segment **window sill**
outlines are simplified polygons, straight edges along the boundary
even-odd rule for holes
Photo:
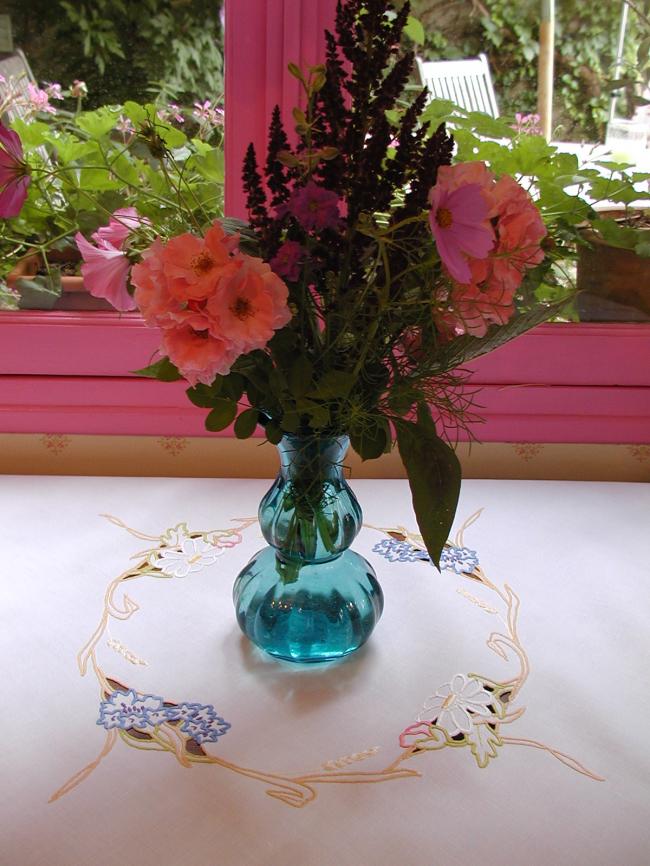
[[[185,397],[183,383],[165,383],[137,378],[130,372],[149,363],[157,347],[156,335],[136,313],[88,312],[0,313],[0,432],[184,436],[210,436],[203,427],[204,411],[193,407]],[[650,443],[650,324],[545,324],[469,366],[472,384],[480,386],[476,410],[485,421],[474,428],[475,437],[484,442],[517,442]]]

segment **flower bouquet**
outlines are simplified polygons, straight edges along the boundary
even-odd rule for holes
[[[123,309],[138,308],[148,324],[161,330],[160,359],[139,373],[164,380],[187,379],[189,400],[207,409],[206,428],[215,432],[233,425],[237,438],[248,438],[260,425],[268,441],[280,447],[282,472],[260,506],[261,528],[271,547],[257,555],[237,579],[235,598],[240,625],[253,640],[275,655],[306,661],[342,656],[364,642],[381,612],[381,593],[370,564],[347,549],[360,527],[361,511],[341,471],[348,442],[363,460],[381,457],[396,443],[408,475],[416,517],[431,560],[438,565],[453,520],[462,476],[451,441],[472,419],[471,400],[460,365],[507,342],[550,316],[553,308],[536,300],[535,291],[551,269],[547,231],[534,201],[510,175],[496,175],[483,161],[452,164],[454,141],[444,128],[420,121],[428,97],[424,90],[407,104],[402,98],[415,58],[400,48],[410,4],[397,11],[388,0],[350,0],[337,6],[335,34],[326,33],[326,62],[305,70],[289,65],[302,88],[302,104],[293,111],[295,134],[288,135],[277,107],[271,117],[267,156],[261,165],[251,144],[242,170],[249,215],[249,224],[210,219],[179,177],[176,189],[178,212],[169,223],[123,208],[88,241],[77,235],[89,283],[109,282]],[[139,132],[165,173],[174,159],[173,150],[150,121]],[[343,572],[351,575],[356,588],[348,595],[339,587]],[[16,192],[25,177],[16,171]]]

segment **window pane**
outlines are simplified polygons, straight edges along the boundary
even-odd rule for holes
[[[10,290],[0,288],[0,307],[12,307],[19,292],[21,308],[56,309],[111,309],[107,301],[90,296],[81,278],[76,232],[96,247],[103,235],[92,237],[119,210],[132,207],[151,229],[178,216],[178,196],[190,203],[200,226],[223,213],[223,3],[219,0],[141,0],[137,3],[106,0],[72,3],[54,0],[7,0],[0,9],[0,93],[0,109],[4,122],[16,131],[32,174],[28,197],[16,218],[0,222],[0,276],[6,279]],[[105,239],[122,253],[131,240],[120,229],[136,224],[117,216],[118,232]],[[18,273],[8,274],[18,262]]]
[[[542,77],[539,56],[544,56],[545,32],[555,36],[549,55],[553,63],[552,110],[548,127],[551,141],[561,153],[576,155],[579,163],[564,162],[560,183],[565,185],[568,172],[577,176],[576,166],[586,167],[601,177],[593,178],[582,172],[582,184],[560,186],[563,192],[582,195],[609,222],[595,233],[586,233],[575,249],[577,256],[564,261],[568,281],[576,280],[581,291],[572,314],[583,321],[650,321],[650,222],[641,212],[649,207],[648,180],[642,173],[649,172],[650,94],[650,1],[638,0],[630,4],[617,0],[593,4],[578,0],[557,0],[545,3],[540,0],[484,0],[480,3],[469,0],[412,0],[412,10],[424,27],[424,43],[415,48],[426,61],[454,61],[486,55],[499,113],[523,138],[544,130],[544,117],[540,118]],[[433,93],[468,108],[493,112],[487,95],[480,92],[480,86],[448,70],[443,77],[428,84]],[[543,10],[555,6],[554,26],[543,25]],[[549,193],[549,180],[556,184],[557,176],[547,169],[542,195]],[[604,161],[630,164],[626,172],[602,165]],[[531,180],[539,187],[541,178],[531,171]]]

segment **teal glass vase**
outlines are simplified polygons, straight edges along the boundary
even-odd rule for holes
[[[259,518],[262,533],[269,546],[256,553],[235,580],[233,596],[238,623],[245,635],[262,650],[278,658],[301,663],[326,662],[346,656],[361,647],[371,634],[383,611],[383,594],[372,566],[362,557],[349,549],[362,524],[362,511],[356,498],[343,476],[343,461],[349,445],[348,437],[325,438],[285,436],[279,444],[280,470],[275,482],[259,504]]]

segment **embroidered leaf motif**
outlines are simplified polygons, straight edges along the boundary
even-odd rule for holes
[[[476,759],[477,765],[481,768],[486,768],[490,760],[497,757],[497,748],[503,745],[503,741],[498,734],[496,729],[494,729],[487,724],[477,724],[472,727],[471,732],[466,736],[472,753]]]

